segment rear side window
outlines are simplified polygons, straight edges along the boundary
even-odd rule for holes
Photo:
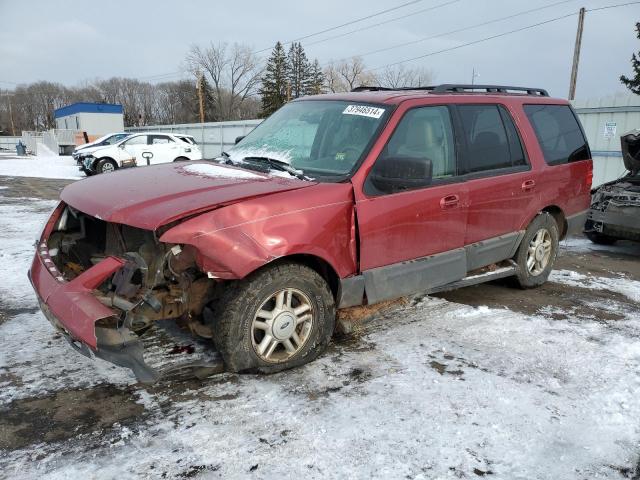
[[[587,160],[591,156],[588,145],[578,122],[572,110],[566,105],[525,105],[524,110],[532,125],[542,150],[547,164],[556,165],[582,160]]]
[[[497,105],[459,105],[458,110],[467,147],[465,158],[466,172],[473,173],[522,166],[527,164],[517,131],[508,113],[502,108]]]

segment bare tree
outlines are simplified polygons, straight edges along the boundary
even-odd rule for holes
[[[392,88],[417,87],[430,85],[433,82],[434,76],[431,70],[424,68],[407,68],[402,64],[392,67],[388,67],[375,74],[376,81],[375,82],[377,86]]]
[[[262,72],[259,60],[249,47],[235,43],[231,45],[222,43],[216,45],[212,43],[208,47],[192,46],[187,56],[186,61],[191,72],[196,76],[203,71],[212,87],[215,108],[222,120],[232,120],[242,118],[242,104],[257,93]]]
[[[374,75],[368,71],[361,57],[353,57],[349,59],[337,62],[330,62],[325,68],[324,72],[327,89],[332,92],[342,92],[349,91],[359,86],[375,84],[376,79]]]

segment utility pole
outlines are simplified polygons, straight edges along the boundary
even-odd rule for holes
[[[15,131],[14,120],[12,110],[12,106],[11,101],[9,95],[8,91],[6,94],[8,103],[9,117],[10,117],[11,135],[15,137]]]
[[[204,107],[203,81],[203,75],[204,74],[200,73],[198,79],[197,86],[197,90],[199,101],[199,110],[200,122],[203,123],[205,122]]]
[[[569,100],[574,100],[575,96],[579,61],[581,46],[582,37],[584,24],[585,9],[586,8],[582,7],[579,12],[579,16],[578,25],[575,44],[574,49],[573,62],[572,66],[569,90]]]
[[[472,76],[471,85],[474,85],[475,83],[475,78],[480,76],[480,74],[478,73],[476,73],[475,67],[473,67]]]

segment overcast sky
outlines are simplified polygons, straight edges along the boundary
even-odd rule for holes
[[[70,1],[0,0],[0,83],[1,88],[13,88],[14,84],[45,80],[77,85],[98,78],[121,76],[143,78],[179,71],[190,44],[206,45],[211,42],[240,42],[259,50],[272,46],[277,40],[286,41],[301,37],[405,3],[410,0],[323,0],[311,2],[259,1],[255,0],[216,2],[203,0],[163,2],[146,0]],[[555,0],[460,0],[432,10],[419,12],[452,0],[422,0],[400,9],[301,41],[308,55],[323,63],[461,29],[466,30],[384,52],[363,56],[366,66],[373,68],[445,49],[576,12],[583,6],[588,9],[623,3],[631,0],[575,0],[511,19],[475,28],[465,28],[487,21],[559,2]],[[553,96],[566,97],[577,24],[577,14],[557,21],[495,39],[405,63],[407,67],[426,67],[434,71],[436,83],[470,83],[474,67],[480,74],[475,83],[513,84],[547,88]],[[632,52],[640,50],[640,42],[635,38],[634,23],[640,20],[640,4],[586,13],[577,91],[577,98],[589,98],[624,91],[618,79],[621,74],[631,75],[630,59]],[[407,17],[339,38],[311,45],[320,40],[406,15]],[[174,73],[159,79],[174,79],[185,77],[187,73]]]

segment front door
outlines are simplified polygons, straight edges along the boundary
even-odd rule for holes
[[[356,203],[360,242],[360,269],[365,278],[366,295],[370,303],[421,291],[463,278],[466,274],[464,243],[468,194],[466,186],[458,174],[453,128],[449,109],[444,106],[427,106],[407,109],[376,163],[387,157],[391,159],[406,157],[431,163],[432,180],[425,185],[414,189],[396,192],[380,191],[370,180],[377,170],[375,164],[365,184],[365,197]]]
[[[142,153],[147,149],[147,135],[145,134],[132,136],[120,145],[121,149],[121,155],[120,162],[125,162],[133,158],[135,158],[137,166],[143,166],[147,164],[146,160],[142,157]]]

